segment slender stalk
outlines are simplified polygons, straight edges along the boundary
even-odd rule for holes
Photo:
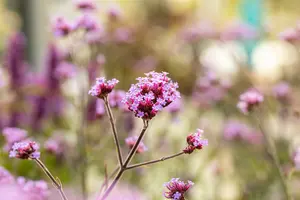
[[[68,199],[65,194],[63,190],[62,185],[59,179],[58,178],[54,178],[54,177],[48,169],[44,164],[42,161],[37,158],[32,159],[35,161],[44,172],[50,179],[59,192],[63,200],[68,200]]]
[[[129,153],[124,163],[119,170],[117,174],[112,183],[105,192],[101,199],[99,200],[105,200],[108,196],[110,193],[114,188],[122,176],[125,171],[127,166],[130,162],[135,154],[140,143],[143,138],[148,127],[148,121],[146,120],[143,121],[144,125],[143,128],[135,144]]]
[[[269,155],[274,166],[275,166],[278,177],[283,189],[285,197],[286,200],[292,200],[292,198],[289,192],[287,182],[281,169],[280,163],[278,157],[277,151],[272,139],[269,136],[263,129],[259,119],[257,119],[259,128],[263,136],[266,143],[266,148],[267,152]]]
[[[97,199],[99,199],[101,194],[102,194],[102,192],[104,188],[107,189],[107,185],[108,185],[110,179],[114,177],[119,170],[120,168],[121,167],[117,167],[111,174],[108,178],[106,177],[100,188],[99,193],[97,197]]]
[[[128,166],[126,169],[126,170],[135,168],[147,165],[149,165],[164,161],[170,159],[183,155],[184,155],[184,152],[182,152],[169,156],[163,157],[159,159],[154,160],[141,163]]]
[[[123,163],[122,155],[120,146],[118,136],[116,127],[114,118],[108,101],[108,97],[103,97],[104,101],[107,112],[109,116],[110,123],[112,128],[114,140],[116,147],[116,149],[118,157],[119,162],[119,166],[122,167]]]

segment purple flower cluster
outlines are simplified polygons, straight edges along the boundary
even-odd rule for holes
[[[259,144],[261,141],[262,140],[261,135],[258,131],[254,130],[248,126],[248,125],[238,121],[232,121],[229,121],[225,124],[223,132],[224,132],[224,138],[227,140],[240,140],[245,141],[251,144]]]
[[[253,88],[250,88],[245,92],[241,94],[239,98],[240,100],[237,105],[237,106],[240,110],[242,113],[247,114],[252,111],[252,110],[263,102],[264,98],[262,94],[257,90]]]
[[[13,157],[21,159],[37,159],[40,157],[39,146],[36,142],[32,141],[23,141],[25,142],[20,142],[14,143],[13,147],[12,145],[12,149],[10,152],[9,157]]]
[[[50,138],[44,143],[44,147],[46,151],[53,154],[57,156],[61,156],[65,152],[66,146],[65,140],[60,136],[60,135],[56,134]]]
[[[180,94],[177,90],[178,84],[173,82],[167,75],[168,73],[164,72],[160,73],[154,72],[146,73],[146,77],[141,77],[137,78],[138,82],[137,84],[132,85],[128,92],[127,91],[126,96],[122,101],[127,105],[129,110],[133,112],[135,116],[143,119],[148,120],[152,119],[157,113],[170,104],[178,98],[180,98]]]
[[[90,0],[76,0],[75,2],[75,6],[78,7],[76,8],[82,11],[91,11],[96,9],[97,8],[94,1]]]
[[[2,133],[5,138],[6,142],[4,149],[5,151],[9,151],[15,142],[19,142],[26,139],[27,135],[27,131],[25,131],[25,130],[13,127],[7,127],[3,129]]]
[[[58,18],[55,18],[53,23],[52,24],[52,30],[55,36],[59,37],[63,37],[68,35],[69,34],[73,31],[75,27],[73,26],[75,25],[70,22],[68,22],[65,18],[61,17],[56,17]]]
[[[182,181],[181,182],[179,178],[172,178],[171,181],[168,182],[163,185],[169,190],[165,192],[164,193],[165,198],[175,200],[185,200],[184,194],[195,184],[191,181],[189,181],[186,183]]]
[[[187,154],[193,153],[192,152],[196,149],[202,149],[203,147],[208,145],[208,141],[207,139],[203,139],[202,136],[203,130],[199,129],[197,129],[196,133],[193,133],[188,136],[187,137],[187,142],[188,146],[182,151]]]
[[[109,93],[111,93],[114,88],[119,81],[116,79],[114,79],[106,81],[107,80],[103,77],[96,79],[96,84],[93,86],[92,87],[88,93],[92,96],[99,97],[97,98],[102,98],[106,97]]]
[[[131,136],[133,137],[129,137],[125,139],[125,141],[126,145],[130,148],[128,149],[132,149],[138,139],[138,137],[136,136]],[[148,149],[143,142],[140,142],[139,146],[138,147],[136,152],[138,153],[142,153],[148,150]]]
[[[279,34],[279,38],[282,40],[292,43],[296,42],[300,40],[300,24],[297,24],[295,27],[289,28],[285,30]]]

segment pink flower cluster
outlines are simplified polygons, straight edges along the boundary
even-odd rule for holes
[[[3,184],[9,184],[13,182],[14,181],[14,177],[4,168],[0,166],[0,185]]]
[[[129,137],[125,139],[125,141],[126,145],[130,148],[128,149],[132,149],[136,142],[138,138],[137,136],[131,136],[133,137]],[[140,142],[140,143],[136,152],[138,153],[142,153],[148,150],[148,149],[143,142]]]
[[[188,136],[187,137],[187,142],[188,146],[182,151],[187,154],[193,153],[192,152],[196,149],[202,149],[203,147],[208,145],[208,141],[207,139],[203,139],[202,136],[203,130],[199,129],[197,129],[196,133],[193,133]]]
[[[279,34],[279,38],[282,40],[292,43],[294,43],[300,40],[300,24],[298,23],[295,27],[289,28],[283,31]]]
[[[114,88],[119,81],[116,79],[114,79],[106,81],[107,80],[103,77],[96,79],[96,84],[93,86],[92,87],[88,93],[89,94],[92,96],[99,97],[97,98],[102,98],[106,97],[109,93],[111,93]]]
[[[168,73],[164,72],[160,73],[154,72],[146,73],[146,77],[141,77],[137,78],[138,82],[137,84],[132,85],[128,92],[127,91],[126,96],[122,101],[127,105],[129,110],[133,112],[135,116],[143,119],[148,120],[152,119],[157,113],[170,104],[178,98],[180,98],[180,94],[177,90],[178,84],[173,82],[167,75]]]
[[[169,190],[165,192],[164,193],[165,198],[175,200],[185,200],[184,194],[190,189],[190,187],[194,185],[195,184],[191,181],[189,181],[186,183],[182,181],[181,182],[179,178],[172,178],[171,181],[168,182],[163,185]]]
[[[247,125],[238,121],[229,121],[225,124],[224,129],[224,138],[227,140],[240,140],[245,141],[251,144],[259,144],[261,141],[262,140],[261,135],[258,131],[254,130]]]
[[[239,98],[240,100],[237,105],[237,106],[240,110],[242,113],[247,114],[252,111],[252,110],[263,102],[264,98],[262,94],[257,90],[253,88],[250,88],[245,92],[241,94]]]
[[[94,1],[90,0],[76,0],[75,3],[75,5],[79,10],[84,11],[91,11],[96,9],[97,8]]]
[[[54,135],[45,142],[44,147],[46,151],[57,156],[60,156],[64,154],[66,148],[66,144],[63,138],[58,135]]]
[[[18,185],[21,187],[24,192],[30,194],[30,199],[33,200],[42,200],[47,199],[48,195],[49,197],[49,192],[48,185],[45,181],[41,180],[36,181],[30,180],[26,180],[26,179],[22,177],[18,177],[17,180]]]
[[[12,145],[12,149],[10,152],[9,157],[13,157],[21,159],[37,159],[40,157],[39,146],[36,142],[32,141],[23,141],[25,142],[20,142],[14,143],[13,147]]]
[[[7,127],[3,129],[2,133],[5,138],[6,142],[4,149],[5,151],[9,151],[15,142],[19,142],[25,140],[27,136],[27,131],[25,131],[25,130],[13,127]]]

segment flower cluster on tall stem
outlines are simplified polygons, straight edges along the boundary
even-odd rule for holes
[[[194,150],[198,149],[202,149],[203,147],[208,145],[208,140],[202,138],[202,134],[204,131],[198,128],[196,132],[191,134],[188,136],[187,137],[187,142],[188,146],[183,150],[184,153],[189,154],[193,152]]]
[[[191,181],[189,181],[186,183],[182,181],[181,182],[179,178],[172,178],[171,181],[168,182],[163,185],[169,190],[165,192],[164,191],[164,195],[167,199],[178,200],[185,200],[184,194],[195,184]]]

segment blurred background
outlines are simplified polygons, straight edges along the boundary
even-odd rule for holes
[[[18,198],[43,200],[59,198],[48,179],[32,161],[8,159],[8,152],[13,142],[30,138],[40,142],[42,154],[41,158],[49,168],[63,183],[70,200],[95,199],[106,173],[110,174],[118,164],[108,119],[102,102],[87,94],[96,77],[103,76],[120,80],[111,102],[116,119],[123,155],[130,151],[124,140],[129,136],[138,135],[142,127],[142,120],[137,118],[122,106],[121,99],[132,84],[136,83],[135,79],[150,71],[166,71],[173,80],[178,82],[182,98],[166,108],[152,120],[144,142],[149,150],[136,155],[133,162],[143,162],[180,152],[186,146],[186,136],[199,128],[204,129],[204,137],[209,139],[209,145],[198,152],[127,172],[109,198],[118,200],[163,199],[164,183],[175,177],[193,181],[196,185],[187,193],[187,199],[235,200],[254,199],[265,199],[280,200],[285,199],[274,167],[265,150],[261,132],[263,129],[274,140],[280,164],[294,199],[300,199],[300,178],[297,170],[300,166],[300,143],[299,126],[300,106],[297,100],[300,96],[298,89],[300,67],[299,56],[300,26],[299,22],[300,2],[296,0],[117,0],[94,0],[96,9],[83,9],[78,6],[78,1],[66,0],[0,0],[0,127],[2,131],[0,138],[1,149],[0,164],[0,191],[10,199]],[[241,93],[252,87],[257,88],[265,97],[264,103],[254,115],[244,115],[236,107]],[[25,190],[19,180],[22,176],[32,185]],[[8,173],[14,181],[10,186],[4,179]],[[38,180],[48,181],[48,186],[39,187]],[[257,119],[261,122],[262,129],[258,127]],[[12,131],[7,127],[20,128]]]

